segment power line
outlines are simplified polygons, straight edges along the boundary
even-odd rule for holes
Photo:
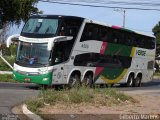
[[[160,11],[160,9],[150,8],[146,8],[132,7],[116,7],[108,6],[96,5],[82,4],[76,3],[62,2],[55,1],[45,0],[40,0],[38,1],[52,3],[61,4],[68,5],[81,6],[91,7],[102,8],[113,8],[111,9],[116,8],[124,9],[137,10],[141,10],[154,11]]]
[[[153,6],[151,7],[155,6],[158,7],[156,6],[160,6],[160,2],[156,3],[158,2],[135,2],[137,1],[133,2],[128,2],[120,1],[116,2],[118,1],[114,1],[110,0],[112,1],[107,1],[107,2],[103,0],[98,0],[100,1],[94,0],[89,0],[91,1],[85,0],[75,0],[77,1],[73,0],[75,1],[71,0],[54,0],[55,3],[55,1],[60,2],[69,2],[76,3],[74,2],[87,3],[91,3],[106,4],[112,4],[116,5],[114,4],[123,5],[135,5],[140,6],[138,5],[143,6]]]
[[[104,8],[108,8],[115,9],[113,8],[124,9],[129,9],[140,10],[144,10],[151,11],[149,10],[156,11],[160,11],[160,9],[156,9],[144,8],[140,8],[126,7],[116,7],[108,6],[94,5],[83,4],[79,4],[75,3],[77,1],[73,0],[75,1],[69,0],[59,0],[62,1],[66,1],[64,2],[58,2],[58,0],[54,1],[48,0],[38,0],[41,2],[46,2],[51,3],[62,4],[67,5],[80,6],[91,7],[95,7],[100,8],[100,7]],[[143,32],[152,33],[152,31],[140,30],[141,29],[130,28],[126,27],[129,29],[134,29],[134,30]],[[85,0],[81,0],[78,2],[87,1]],[[71,2],[73,3],[68,3]]]
[[[112,1],[107,1],[107,2],[103,0],[98,1],[96,0],[89,0],[91,1],[85,0],[80,0],[74,1],[76,0],[72,1],[74,0],[53,0],[56,1],[60,2],[58,1],[65,2],[75,2],[73,3],[78,2],[79,2],[83,3],[81,2],[86,3],[91,3],[106,4],[114,4],[129,5],[135,5],[150,6],[160,6],[160,2],[156,3],[158,2],[128,2],[120,1],[116,2],[118,1],[114,1],[110,0]]]

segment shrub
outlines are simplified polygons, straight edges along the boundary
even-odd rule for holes
[[[127,100],[133,102],[133,98],[130,97],[124,94],[119,92],[114,89],[98,89],[100,88],[93,89],[82,87],[78,88],[74,88],[69,90],[63,90],[59,91],[53,90],[41,90],[41,91],[37,98],[28,102],[27,103],[27,104],[32,111],[37,112],[37,109],[44,106],[45,104],[46,103],[50,105],[54,105],[60,103],[58,104],[68,105],[85,103],[93,105],[97,105],[110,106],[114,104],[118,104]],[[37,100],[37,104],[36,102]]]

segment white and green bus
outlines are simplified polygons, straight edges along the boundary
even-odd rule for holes
[[[27,82],[39,84],[44,85],[67,85],[72,87],[78,83],[87,85],[91,86],[94,84],[114,84],[118,83],[136,87],[140,86],[142,82],[146,82],[153,79],[152,78],[154,70],[155,52],[155,37],[143,34],[130,30],[114,26],[109,25],[80,17],[72,16],[46,15],[34,15],[36,16],[31,16],[24,26],[20,35],[14,35],[9,37],[7,41],[8,48],[12,41],[12,38],[18,38],[18,42],[17,53],[13,69],[13,79],[20,82]]]

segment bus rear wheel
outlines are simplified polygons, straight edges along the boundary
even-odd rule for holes
[[[83,85],[89,87],[93,87],[93,77],[90,73],[89,75],[85,75],[85,76],[82,82]]]
[[[126,85],[128,87],[132,87],[133,85],[133,83],[134,79],[132,75],[129,75]]]
[[[140,87],[141,85],[141,77],[137,76],[135,80],[133,82],[133,87]]]
[[[72,75],[71,75],[69,80],[68,87],[71,88],[77,88],[81,86],[80,79],[80,77],[76,74]]]

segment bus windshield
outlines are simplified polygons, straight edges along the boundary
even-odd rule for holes
[[[27,67],[41,67],[48,66],[49,64],[50,51],[47,50],[47,43],[43,44],[45,43],[41,44],[43,43],[31,43],[23,42],[19,42],[19,46],[17,52],[16,63],[22,66]]]
[[[25,25],[22,31],[22,33],[26,33],[39,34],[53,34],[53,36],[56,32],[58,27],[58,21],[59,21],[58,19],[54,19],[40,18],[30,18]]]

